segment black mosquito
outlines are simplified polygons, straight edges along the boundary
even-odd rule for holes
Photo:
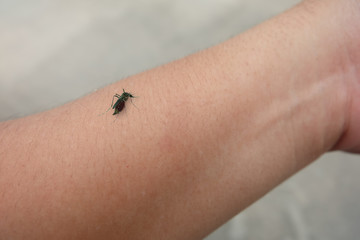
[[[113,97],[111,106],[106,112],[110,110],[110,109],[114,109],[114,111],[113,115],[119,114],[124,108],[125,106],[125,102],[130,98],[136,98],[131,93],[125,92],[124,88],[123,91],[123,93],[121,95],[116,93]],[[114,99],[117,98],[117,100],[114,105]]]

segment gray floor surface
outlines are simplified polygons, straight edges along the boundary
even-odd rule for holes
[[[181,0],[170,1],[162,0],[125,0],[121,1],[109,0],[98,1],[90,0],[54,0],[50,1],[40,0],[27,1],[23,0],[0,0],[0,121],[30,114],[51,108],[80,97],[96,89],[127,76],[131,75],[173,60],[223,41],[295,5],[299,0]],[[341,153],[333,153],[325,156],[290,179],[213,233],[206,240],[222,239],[227,240],[243,239],[266,240],[333,240],[338,239],[347,240],[360,239],[360,208],[358,204],[360,197],[359,176],[360,160],[358,156]]]

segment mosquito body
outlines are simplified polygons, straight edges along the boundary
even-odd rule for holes
[[[116,93],[113,97],[111,106],[106,112],[110,110],[110,109],[114,109],[114,111],[113,115],[119,114],[124,108],[125,106],[125,102],[130,98],[136,98],[131,93],[125,92],[124,88],[123,91],[123,93],[121,95]],[[114,104],[114,99],[117,98],[116,102]]]

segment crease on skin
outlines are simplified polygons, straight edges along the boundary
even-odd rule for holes
[[[357,96],[352,92],[360,91],[359,89],[353,89],[360,87],[360,79],[356,76],[360,76],[360,66],[357,60],[360,56],[357,50],[355,50],[359,47],[353,45],[351,41],[353,39],[357,39],[360,32],[360,28],[354,23],[360,20],[360,16],[359,12],[360,8],[360,2],[356,0],[351,0],[347,6],[347,7],[351,8],[351,14],[346,15],[346,26],[342,32],[343,34],[342,38],[346,40],[346,44],[342,43],[338,43],[338,49],[342,49],[344,52],[343,56],[344,60],[341,68],[343,76],[341,81],[345,84],[344,88],[345,87],[347,94],[345,109],[346,114],[344,124],[342,127],[342,134],[339,138],[337,142],[332,146],[331,150],[338,150],[344,148],[344,147],[349,149],[356,146],[348,146],[347,147],[348,143],[343,141],[345,139],[351,139],[349,129],[351,122],[356,121],[352,119],[353,117],[351,113],[355,109],[354,96]]]
[[[309,110],[318,97],[334,82],[330,78],[330,82],[329,80],[314,83],[308,87],[301,89],[299,93],[295,95],[295,91],[288,91],[286,95],[271,101],[269,104],[263,105],[262,109],[254,117],[253,115],[254,126],[256,126],[256,132],[248,132],[254,130],[244,130],[246,131],[245,135],[248,135],[250,139],[257,140],[262,136],[268,134],[277,134],[282,131],[283,128],[291,128],[291,136],[286,136],[288,146],[283,147],[289,147],[293,149],[292,155],[291,155],[293,163],[291,167],[294,170],[299,169],[299,161],[297,158],[297,148],[293,139],[297,138],[296,134],[301,134],[301,130],[295,129],[300,126],[309,125],[314,121],[313,116],[315,110]],[[303,112],[306,111],[308,116],[299,123],[296,117],[298,112]],[[322,137],[320,140],[322,149],[325,149],[325,141]],[[314,154],[314,158],[319,157]],[[315,114],[320,113],[318,110]],[[304,131],[308,131],[305,128]],[[319,150],[318,154],[320,154]]]
[[[342,70],[343,77],[342,81],[347,85],[345,87],[347,91],[347,100],[346,110],[347,114],[343,128],[343,135],[340,137],[338,142],[334,145],[333,149],[337,150],[337,149],[342,147],[342,139],[348,138],[349,128],[350,124],[352,121],[352,112],[355,108],[354,98],[357,94],[352,94],[360,91],[360,80],[358,76],[360,76],[360,66],[357,59],[359,59],[360,55],[358,51],[351,50],[358,47],[351,44],[339,44],[339,48],[343,49],[345,58]],[[344,34],[343,38],[349,40],[353,39],[357,39],[360,32],[360,28],[352,24],[353,22],[351,20],[350,25],[355,28],[349,29],[346,28],[343,32]],[[360,11],[360,3],[357,1],[353,1],[357,8],[353,8]],[[355,12],[352,14],[358,14],[357,20],[360,20],[360,16],[359,12]]]

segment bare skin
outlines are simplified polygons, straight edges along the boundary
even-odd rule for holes
[[[329,150],[345,150],[360,153],[360,1],[314,0],[304,2],[291,10],[247,32],[214,47],[177,61],[123,80],[76,101],[46,112],[0,124],[0,239],[201,239],[290,176]],[[114,93],[121,93],[123,88],[140,98],[133,99],[138,109],[127,102],[124,110],[114,117],[111,112],[99,116],[108,106]]]

